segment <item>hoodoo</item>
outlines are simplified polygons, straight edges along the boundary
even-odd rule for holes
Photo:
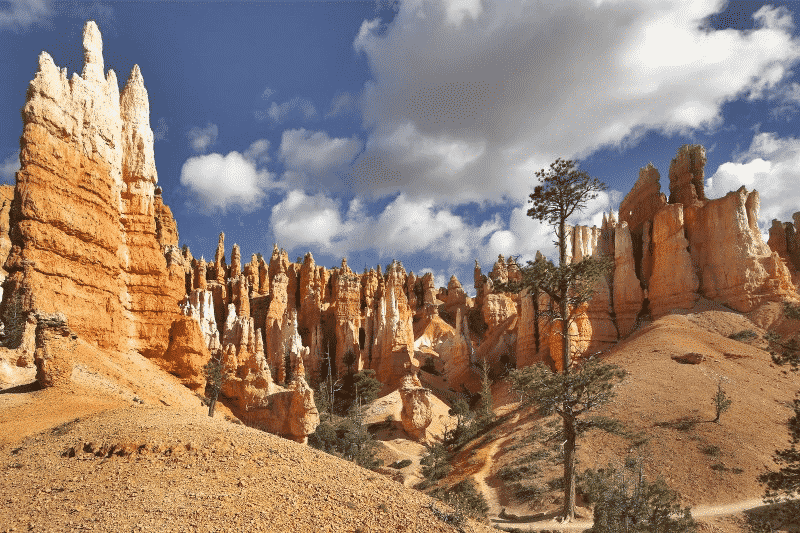
[[[220,234],[214,260],[194,259],[189,250],[178,251],[178,228],[157,184],[148,95],[139,66],[134,66],[121,94],[114,71],[104,71],[101,35],[94,21],[83,27],[84,69],[70,78],[43,52],[24,107],[19,169],[14,190],[0,187],[0,259],[4,259],[2,305],[6,347],[20,349],[15,365],[33,365],[33,350],[51,338],[67,343],[73,334],[103,349],[144,354],[195,391],[204,388],[202,366],[215,354],[232,375],[220,393],[231,410],[253,425],[303,442],[319,423],[312,387],[327,377],[371,368],[387,392],[401,388],[404,427],[412,437],[424,440],[430,420],[429,389],[461,391],[462,385],[475,388],[478,364],[484,360],[497,367],[560,361],[559,329],[543,318],[551,303],[545,293],[505,293],[495,288],[523,278],[516,260],[500,256],[487,277],[475,264],[473,298],[454,276],[445,288],[436,288],[432,274],[407,273],[399,261],[356,274],[343,259],[340,267],[330,269],[316,264],[310,252],[296,264],[276,244],[268,260],[258,254],[245,264],[235,243],[227,265],[224,233]],[[669,197],[660,191],[660,175],[652,163],[644,168],[620,207],[619,217],[605,216],[601,227],[568,227],[570,262],[593,256],[613,257],[611,271],[598,282],[595,299],[581,309],[573,328],[575,350],[587,353],[602,350],[631,333],[644,320],[693,307],[702,296],[746,313],[767,302],[799,298],[794,285],[800,262],[799,213],[792,223],[773,222],[768,246],[758,230],[759,193],[742,188],[718,199],[707,199],[703,187],[705,152],[701,145],[681,146],[669,169]],[[61,363],[41,356],[42,384],[52,385],[70,378]],[[40,333],[50,326],[52,335]]]

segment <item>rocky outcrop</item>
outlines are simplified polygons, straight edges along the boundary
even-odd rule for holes
[[[759,196],[757,191],[749,192],[743,187],[736,191],[730,192],[725,197],[707,201],[703,205],[686,209],[686,222],[692,259],[700,278],[700,291],[705,298],[722,302],[740,312],[749,312],[762,303],[792,296],[795,292],[790,273],[777,253],[772,251],[763,241],[757,223],[759,208]]]
[[[63,357],[63,353],[70,353],[74,350],[77,337],[69,327],[65,316],[61,313],[46,314],[35,312],[30,314],[31,323],[35,325],[35,352],[34,359],[37,371],[36,380],[41,387],[49,387],[68,384],[70,382],[73,369],[73,362],[67,357]]]
[[[163,356],[156,361],[159,366],[171,374],[179,378],[186,387],[196,391],[203,392],[206,384],[206,380],[203,373],[203,367],[210,359],[210,354],[207,343],[197,321],[193,317],[179,317],[173,322],[169,332],[169,344]]]
[[[671,162],[669,170],[670,193],[669,204],[681,204],[686,208],[701,205],[706,200],[703,181],[706,157],[704,148],[700,145],[683,145],[678,151],[677,155]]]
[[[640,281],[636,275],[636,271],[631,236],[627,223],[623,221],[614,229],[614,261],[613,284],[613,305],[616,321],[620,336],[626,336],[631,333],[637,318],[642,309],[644,296]]]
[[[795,286],[800,280],[798,275],[800,272],[800,234],[797,229],[800,225],[800,211],[793,214],[793,222],[787,222],[783,223],[777,220],[773,220],[769,233],[768,245],[771,250],[777,253],[784,260],[792,275]]]
[[[432,399],[432,392],[428,389],[424,388],[415,374],[407,374],[402,380],[399,391],[402,402],[401,421],[404,430],[414,441],[423,442],[427,440],[427,429],[433,420]]]
[[[698,291],[699,283],[688,249],[689,243],[684,234],[684,208],[682,204],[670,204],[656,214],[653,224],[653,272],[649,280],[649,293],[651,310],[654,316],[660,316],[673,309],[691,309],[699,297]]]
[[[5,264],[9,273],[2,305],[4,321],[9,322],[15,314],[36,310],[43,313],[65,312],[73,331],[103,348],[122,350],[134,349],[150,357],[160,356],[167,347],[168,331],[179,310],[177,304],[185,293],[184,271],[180,256],[161,246],[157,238],[157,216],[164,228],[167,210],[156,211],[155,188],[156,179],[147,98],[138,66],[134,67],[121,95],[114,71],[104,72],[101,36],[94,21],[86,23],[83,34],[84,54],[84,74],[67,79],[66,69],[59,70],[46,52],[41,53],[35,78],[31,81],[22,115],[24,124],[14,200],[11,211],[11,252]]]

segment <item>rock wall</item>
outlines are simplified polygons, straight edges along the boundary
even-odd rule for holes
[[[81,76],[57,69],[49,55],[43,52],[24,107],[19,172],[14,190],[0,188],[0,258],[4,258],[2,312],[7,346],[36,345],[24,336],[29,318],[62,312],[73,333],[106,349],[139,351],[197,390],[203,389],[202,366],[212,355],[222,359],[233,377],[222,392],[233,410],[249,423],[303,442],[319,421],[311,387],[327,376],[372,369],[388,391],[403,386],[423,365],[452,391],[475,381],[475,364],[484,359],[496,368],[545,362],[558,369],[561,358],[560,328],[545,318],[553,303],[542,293],[505,294],[498,287],[522,280],[521,268],[514,259],[499,256],[487,277],[475,264],[473,299],[453,275],[446,288],[436,288],[432,274],[407,273],[399,261],[357,275],[344,260],[339,268],[316,265],[310,252],[296,264],[276,244],[268,260],[256,254],[246,264],[234,243],[227,264],[224,233],[220,235],[213,261],[193,258],[189,250],[178,251],[178,228],[157,184],[148,96],[140,70],[135,65],[121,93],[113,70],[105,73],[100,32],[92,21],[83,28],[84,66]],[[651,164],[641,170],[636,184],[621,203],[619,217],[605,216],[601,227],[568,226],[568,261],[577,262],[589,257],[608,257],[612,268],[597,284],[594,300],[580,309],[571,330],[575,355],[602,351],[633,331],[642,320],[692,306],[701,295],[746,312],[764,302],[798,297],[792,279],[800,268],[799,212],[792,223],[773,222],[768,246],[757,228],[759,196],[742,188],[714,201],[706,198],[703,187],[705,152],[701,146],[681,146],[669,169],[669,200],[660,190],[659,173]],[[423,438],[425,417],[412,409],[407,417]],[[32,366],[33,354],[22,358]]]
[[[66,68],[59,70],[45,51],[40,55],[38,70],[29,87],[24,108],[19,171],[10,216],[10,238],[12,249],[4,265],[8,273],[2,307],[3,319],[7,326],[26,313],[36,310],[45,313],[64,312],[74,332],[104,348],[120,350],[134,349],[150,357],[158,357],[166,351],[171,322],[179,316],[178,304],[185,292],[184,272],[181,256],[170,248],[178,241],[174,220],[155,194],[156,175],[147,95],[138,66],[134,67],[121,95],[114,71],[104,72],[101,35],[94,21],[86,23],[83,34],[84,66],[82,75],[74,74],[68,81]],[[168,245],[159,243],[158,233]]]

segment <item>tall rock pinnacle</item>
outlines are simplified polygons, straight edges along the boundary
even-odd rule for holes
[[[103,80],[104,76],[104,67],[102,37],[97,24],[93,21],[87,21],[83,30],[84,66],[82,76],[86,81],[91,81],[98,82]]]

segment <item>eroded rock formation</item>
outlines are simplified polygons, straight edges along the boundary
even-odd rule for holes
[[[185,276],[180,254],[172,250],[177,236],[171,215],[155,193],[156,174],[147,95],[138,66],[134,67],[121,94],[114,71],[104,72],[101,35],[94,21],[86,23],[83,34],[84,68],[81,76],[74,74],[68,81],[66,68],[59,70],[45,51],[41,53],[35,78],[31,81],[22,115],[24,124],[14,201],[11,206],[10,237],[12,248],[4,267],[9,272],[2,309],[5,323],[34,310],[44,313],[64,312],[74,332],[104,348],[119,350],[134,349],[151,358],[164,354],[172,321],[179,317],[176,304],[185,294]]]
[[[188,249],[178,250],[178,228],[157,184],[148,96],[140,69],[135,65],[121,93],[114,71],[105,72],[99,29],[92,21],[84,26],[84,73],[70,77],[43,51],[22,112],[24,124],[16,188],[0,188],[0,258],[3,262],[2,314],[6,346],[16,351],[2,353],[3,370],[38,366],[42,384],[56,384],[69,373],[48,355],[47,343],[64,343],[73,333],[104,349],[140,352],[196,390],[203,389],[202,367],[212,355],[221,358],[231,375],[221,394],[233,411],[247,423],[303,442],[319,421],[311,388],[327,377],[370,368],[387,391],[400,388],[404,403],[403,425],[414,438],[423,439],[430,415],[430,392],[412,378],[425,365],[424,383],[452,391],[475,381],[477,363],[486,360],[492,367],[521,366],[543,361],[559,369],[561,346],[559,325],[546,319],[554,304],[546,294],[532,290],[515,295],[500,288],[521,281],[523,272],[514,258],[499,256],[487,277],[475,262],[473,298],[454,275],[446,288],[436,288],[432,272],[419,276],[405,270],[399,261],[357,274],[343,261],[336,269],[317,265],[310,253],[295,263],[276,244],[268,259],[258,253],[245,263],[238,245],[233,244],[228,265],[224,233],[220,235],[213,261],[194,258]],[[578,309],[571,331],[575,355],[603,350],[630,333],[645,319],[692,307],[701,295],[746,313],[764,302],[798,297],[792,279],[800,268],[799,212],[792,223],[773,222],[768,245],[763,242],[758,227],[759,193],[742,188],[718,199],[707,200],[703,187],[705,152],[701,146],[681,146],[669,169],[669,199],[660,191],[659,174],[652,164],[642,169],[633,188],[620,205],[619,220],[609,214],[600,227],[568,226],[568,261],[577,262],[589,257],[610,259],[610,271],[596,283],[594,300]],[[59,311],[70,328],[38,334],[37,324],[52,321]]]

